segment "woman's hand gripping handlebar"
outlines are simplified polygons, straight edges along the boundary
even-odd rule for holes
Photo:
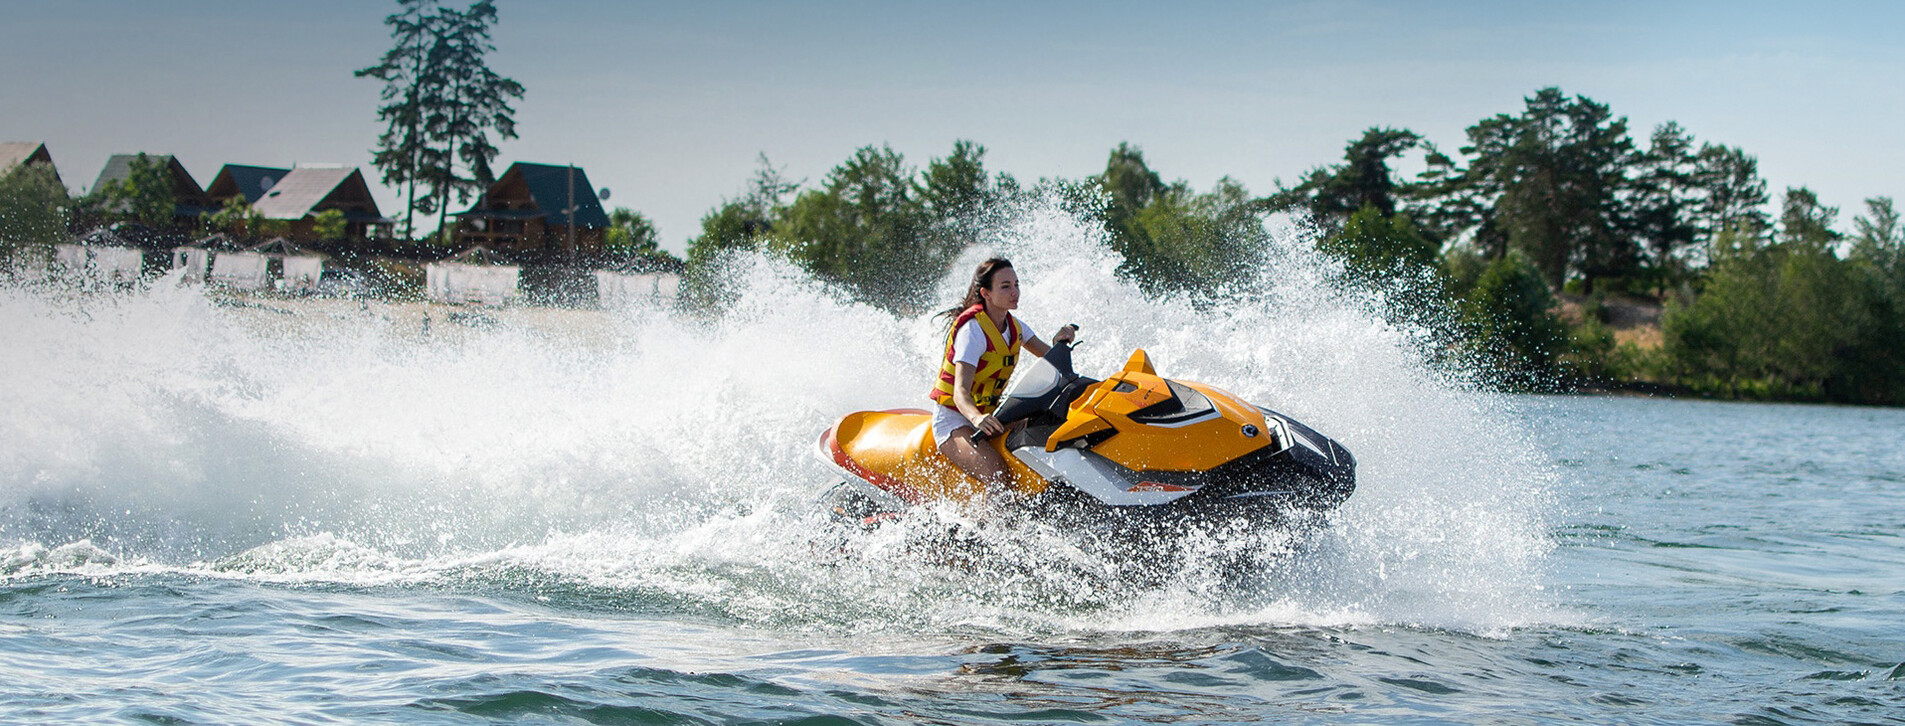
[[[1001,422],[992,415],[987,414],[972,422],[975,429],[974,433],[969,436],[969,440],[976,444],[984,441],[992,436],[1004,433],[1007,429],[1007,424]],[[1078,324],[1066,324],[1053,337],[1053,347],[1061,346],[1070,347],[1074,345],[1075,337],[1079,328]]]

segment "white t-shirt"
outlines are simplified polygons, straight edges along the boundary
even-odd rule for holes
[[[955,363],[966,363],[978,369],[981,356],[988,349],[985,333],[975,316],[962,325],[953,335],[953,359]],[[937,444],[943,445],[954,430],[971,424],[957,409],[949,405],[941,405],[934,408],[932,419],[932,430]],[[1039,340],[1037,336],[1021,321],[1018,326],[1027,341]],[[1001,329],[1001,336],[1010,344],[1010,329]]]
[[[978,369],[981,357],[988,347],[985,333],[976,316],[960,326],[953,336],[953,363],[967,363]],[[1027,341],[1035,341],[1040,339],[1021,320],[1018,326]],[[1011,341],[1010,323],[999,330],[1008,345]],[[1008,312],[1009,319],[1014,319]]]

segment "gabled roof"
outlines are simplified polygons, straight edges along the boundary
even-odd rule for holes
[[[173,190],[178,205],[185,207],[201,206],[205,200],[204,191],[176,158],[171,155],[147,154],[148,159],[158,162],[170,172]],[[121,181],[129,178],[131,165],[138,154],[116,154],[111,156],[90,190],[95,192],[103,187],[108,181]]]
[[[481,265],[509,265],[509,261],[494,251],[482,245],[477,245],[441,261],[446,262]]]
[[[58,172],[43,142],[0,142],[0,176],[5,176],[16,166],[33,163],[39,163],[54,167],[55,178],[58,179]]]
[[[214,200],[228,199],[242,194],[248,204],[256,204],[263,195],[290,173],[291,169],[228,164],[222,167],[206,190],[207,195]]]
[[[353,167],[297,167],[292,169],[267,192],[253,204],[254,211],[267,219],[298,220],[327,209],[339,209],[345,212],[347,219],[356,216],[383,221],[361,173]]]
[[[569,226],[569,216],[564,210],[571,205],[570,191],[573,187],[576,225],[582,228],[607,228],[609,220],[585,171],[579,167],[516,162],[490,187],[485,196],[504,194],[506,190],[519,183],[526,186],[537,213],[524,214],[525,210],[486,210],[482,201],[474,208],[460,215],[492,217],[546,216],[548,226]]]
[[[323,257],[321,254],[298,245],[283,237],[276,237],[246,250],[272,257]]]
[[[92,246],[137,247],[137,242],[116,229],[105,227],[97,227],[75,238],[75,243]]]
[[[194,241],[187,247],[196,247],[218,252],[235,252],[245,250],[245,245],[236,238],[224,232],[217,232]]]

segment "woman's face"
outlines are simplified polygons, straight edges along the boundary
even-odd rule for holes
[[[981,288],[981,296],[991,308],[1008,311],[1017,309],[1020,294],[1018,277],[1012,268],[1003,268],[995,271],[992,276],[991,288]]]

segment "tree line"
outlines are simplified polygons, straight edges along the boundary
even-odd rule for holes
[[[1384,290],[1397,323],[1425,327],[1432,359],[1487,372],[1495,384],[1522,390],[1648,384],[1729,397],[1905,405],[1905,236],[1892,198],[1868,198],[1845,228],[1838,210],[1801,185],[1772,196],[1752,154],[1698,138],[1674,122],[1661,124],[1640,142],[1606,104],[1546,87],[1523,100],[1522,108],[1476,121],[1451,153],[1408,129],[1373,127],[1347,142],[1341,161],[1316,167],[1260,196],[1227,177],[1205,192],[1163,178],[1130,143],[1111,148],[1103,172],[1081,179],[1045,178],[1028,185],[984,167],[985,147],[963,140],[920,169],[885,145],[862,147],[815,183],[790,181],[765,158],[743,192],[708,211],[682,262],[660,251],[655,226],[637,211],[616,209],[606,241],[666,269],[685,269],[689,301],[711,307],[722,300],[712,265],[729,249],[776,253],[869,302],[902,312],[927,309],[929,286],[970,241],[1017,203],[1055,198],[1102,226],[1125,274],[1150,291],[1210,300],[1262,259],[1265,214],[1293,211],[1310,222],[1318,251],[1340,262],[1342,285]],[[482,61],[496,10],[489,0],[456,10],[425,0],[399,0],[402,11],[388,18],[396,44],[379,65],[358,72],[387,82],[378,165],[418,211],[439,214],[491,182],[492,138],[514,138],[510,102],[522,87],[489,71]],[[73,201],[49,168],[22,164],[0,179],[0,239],[9,257],[16,245],[64,241],[73,222],[88,216],[163,224],[176,206],[161,162],[141,155],[127,177]],[[1658,344],[1618,341],[1610,324],[1615,306],[1636,301],[1663,305]],[[201,218],[203,227],[258,234],[271,224],[237,202]],[[334,214],[318,231],[341,234],[342,218]]]
[[[1579,386],[1648,385],[1730,397],[1905,405],[1905,241],[1890,197],[1869,198],[1847,232],[1838,227],[1838,212],[1805,186],[1786,189],[1775,202],[1753,156],[1735,147],[1700,140],[1674,122],[1658,125],[1641,144],[1606,104],[1546,87],[1525,98],[1522,109],[1478,120],[1452,154],[1409,129],[1374,127],[1348,142],[1341,162],[1319,166],[1259,197],[1228,176],[1201,193],[1182,181],[1167,182],[1130,143],[1111,149],[1103,172],[1083,179],[1045,178],[1030,186],[984,169],[984,147],[966,140],[918,169],[886,145],[861,147],[814,185],[789,181],[765,159],[742,193],[710,210],[687,250],[688,287],[698,304],[720,303],[711,263],[733,248],[774,252],[869,302],[904,312],[930,307],[922,281],[939,277],[988,218],[1014,199],[1054,195],[1103,226],[1125,274],[1149,290],[1209,298],[1261,259],[1264,214],[1294,211],[1314,225],[1317,249],[1340,263],[1343,285],[1381,288],[1394,300],[1395,322],[1426,327],[1434,360],[1479,368],[1496,384],[1518,390],[1554,390]],[[1663,304],[1659,345],[1617,341],[1609,324],[1610,301]],[[1562,315],[1564,296],[1580,314]]]

